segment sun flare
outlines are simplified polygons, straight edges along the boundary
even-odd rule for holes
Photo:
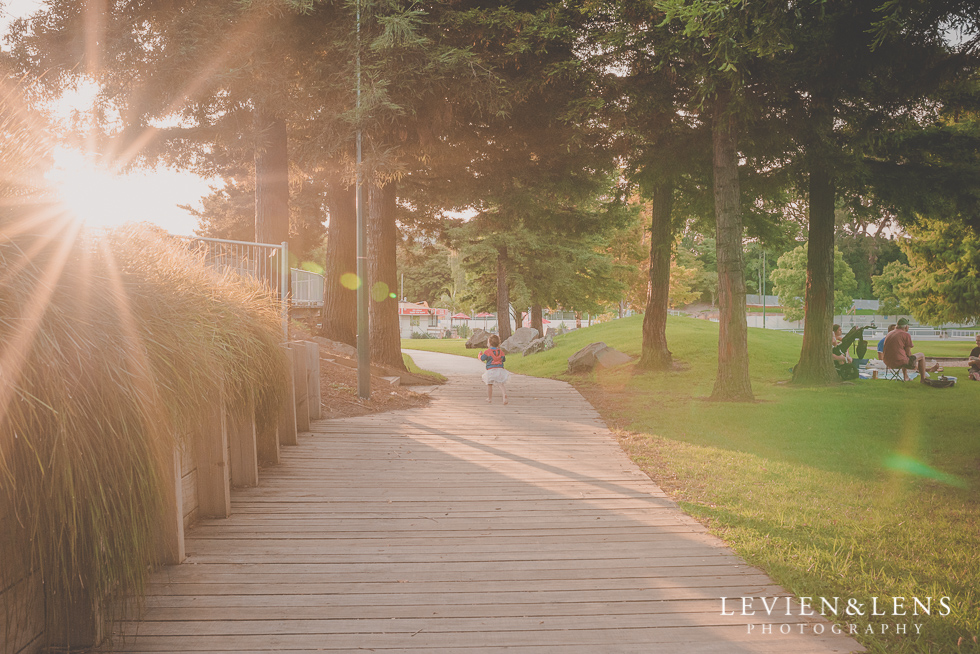
[[[59,200],[69,212],[88,227],[97,228],[109,228],[140,220],[140,205],[146,201],[132,181],[100,166],[78,151],[58,147],[53,154],[54,163],[46,178],[53,186]]]

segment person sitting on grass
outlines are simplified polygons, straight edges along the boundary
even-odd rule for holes
[[[877,345],[877,360],[883,360],[883,348],[885,337],[882,337],[879,341]],[[887,333],[891,333],[896,328],[896,324],[889,324],[886,335],[887,337]]]
[[[978,346],[971,350],[968,361],[969,371],[969,377],[971,380],[980,381],[980,333],[975,335],[976,345]]]
[[[859,378],[859,362],[850,357],[849,348],[857,340],[856,354],[859,360],[863,360],[869,345],[863,337],[863,330],[872,326],[852,327],[846,335],[842,335],[841,325],[833,324],[832,357],[839,377],[845,381]]]
[[[897,323],[896,329],[886,335],[883,347],[883,359],[887,367],[893,369],[902,369],[904,381],[909,381],[908,370],[917,370],[920,377],[920,383],[926,383],[926,375],[925,356],[921,353],[912,353],[913,341],[908,332],[910,322],[905,318],[901,318]],[[939,368],[938,363],[930,368],[927,372],[936,372]]]

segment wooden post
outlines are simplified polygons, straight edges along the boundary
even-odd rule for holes
[[[256,443],[259,462],[264,465],[278,465],[280,461],[280,443],[278,422],[265,415],[260,415],[257,403],[253,402],[254,409],[253,414],[256,427]]]
[[[48,587],[45,591],[45,640],[49,648],[70,650],[91,648],[100,645],[104,639],[103,626],[103,608],[92,597],[87,588],[83,587],[76,576],[72,576],[73,586],[63,595],[53,593]]]
[[[226,401],[225,406],[228,423],[228,435],[230,466],[230,476],[232,486],[241,487],[258,486],[258,461],[254,412],[254,402],[250,396],[245,402],[244,406],[231,406]]]
[[[307,358],[307,375],[309,399],[309,414],[311,420],[319,420],[321,416],[320,362],[319,349],[319,345],[314,342],[304,342]]]
[[[296,407],[294,365],[295,353],[287,344],[285,348],[289,363],[290,372],[287,381],[282,409],[280,413],[279,428],[279,439],[281,445],[298,445]]]
[[[231,515],[230,480],[230,467],[228,457],[228,442],[227,425],[221,394],[212,405],[210,419],[194,437],[194,452],[196,460],[199,516],[209,518],[225,518]]]
[[[26,532],[13,517],[11,505],[0,505],[0,589],[0,654],[14,654],[38,651],[43,643],[45,613],[43,588],[39,573],[31,570],[31,553]]]
[[[310,428],[309,397],[307,371],[306,349],[304,342],[291,342],[290,347],[296,355],[292,359],[293,365],[295,392],[296,422],[297,432],[309,432]]]
[[[164,462],[160,474],[161,480],[162,514],[154,529],[154,537],[158,563],[165,565],[179,565],[185,558],[182,475],[180,450],[175,448],[168,461]]]

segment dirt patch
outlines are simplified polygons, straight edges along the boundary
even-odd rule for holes
[[[321,380],[322,418],[334,418],[349,417],[394,410],[426,406],[429,401],[428,395],[411,389],[423,387],[393,386],[389,381],[381,377],[372,375],[370,399],[363,400],[357,396],[357,369],[328,361],[321,348]]]
[[[342,418],[426,406],[429,401],[428,394],[419,391],[430,388],[435,383],[426,381],[428,386],[417,385],[413,386],[395,385],[387,377],[395,376],[395,371],[381,370],[372,367],[370,399],[364,400],[359,398],[357,392],[358,385],[356,363],[350,358],[351,346],[331,342],[298,329],[290,329],[290,337],[295,340],[313,341],[319,343],[322,409],[321,414],[323,418]]]

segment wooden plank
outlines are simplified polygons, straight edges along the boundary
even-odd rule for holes
[[[291,607],[355,607],[364,612],[373,607],[405,607],[428,603],[442,606],[444,612],[451,607],[492,603],[496,606],[519,606],[529,610],[539,610],[534,607],[592,602],[599,603],[622,602],[651,602],[660,603],[698,600],[715,602],[717,612],[719,597],[737,597],[747,588],[743,585],[727,587],[718,586],[708,590],[697,587],[680,587],[657,589],[627,589],[595,590],[585,594],[575,591],[504,591],[489,593],[482,591],[477,592],[395,593],[316,594],[308,595],[288,594],[262,595],[258,594],[240,595],[149,595],[146,601],[147,608],[170,607],[243,607],[268,606]],[[770,584],[751,587],[756,596],[782,597],[787,595],[786,590]]]
[[[277,620],[350,619],[381,617],[391,619],[442,616],[481,618],[490,617],[584,616],[629,614],[636,615],[674,613],[707,613],[718,609],[718,599],[679,599],[671,601],[658,600],[589,602],[572,602],[541,604],[524,604],[480,603],[455,605],[410,603],[398,605],[362,606],[335,605],[329,606],[280,606],[275,604],[275,598],[267,598],[263,603],[260,598],[254,605],[153,607],[153,621]]]
[[[185,521],[185,526],[189,526],[188,518],[192,515],[197,515],[198,507],[197,471],[196,468],[185,474],[181,480],[183,503],[183,514]]]
[[[227,425],[221,397],[213,398],[209,419],[193,437],[197,473],[198,508],[201,516],[211,518],[227,517],[231,512],[230,475],[230,464],[228,458],[228,448]]]
[[[784,654],[788,651],[786,642],[780,638],[753,644],[751,650],[741,649],[733,650],[730,644],[722,642],[713,643],[695,642],[689,643],[679,642],[670,644],[669,651],[673,654],[730,654],[734,651],[742,652],[749,651],[761,654]],[[595,654],[599,651],[595,645],[582,645],[566,644],[560,646],[542,645],[506,646],[507,654]],[[502,648],[478,644],[467,644],[444,647],[425,647],[425,654],[499,654]],[[605,651],[613,651],[617,654],[651,654],[651,646],[645,643],[620,643],[616,642],[613,650],[607,647]],[[286,648],[285,644],[280,643],[278,651],[287,651],[294,654],[314,654],[333,651],[351,651],[346,648],[328,648],[312,645],[308,648],[300,646]],[[249,650],[240,648],[232,650],[222,648],[201,651],[224,652],[231,654],[268,654],[268,649]],[[419,654],[422,650],[416,648],[384,647],[383,654]],[[806,651],[834,652],[847,652],[835,648],[835,643],[827,640],[827,649]],[[122,648],[115,651],[124,652],[146,652],[133,642],[133,648]],[[371,651],[364,647],[357,647],[357,651]]]
[[[340,618],[316,619],[191,620],[178,623],[163,621],[128,622],[119,625],[119,633],[126,635],[139,634],[146,637],[163,636],[223,635],[232,637],[243,635],[321,635],[326,633],[333,637],[354,636],[365,634],[411,634],[425,631],[429,634],[454,635],[460,637],[466,634],[489,632],[574,632],[601,631],[583,623],[581,616],[553,616],[547,615],[462,618],[439,616],[420,618],[378,618],[344,619]],[[737,629],[744,632],[746,625],[756,623],[751,615],[734,620],[715,611],[711,613],[684,613],[616,614],[603,616],[602,630],[620,630],[659,628],[664,630],[700,628]],[[766,618],[769,624],[808,624],[796,616],[775,614]]]
[[[307,362],[307,384],[309,417],[311,422],[315,420],[320,420],[321,416],[321,405],[322,401],[320,381],[320,359],[319,344],[311,341],[304,341],[305,350]]]
[[[253,390],[252,400],[253,414],[253,421],[255,425],[257,458],[258,464],[264,466],[279,465],[281,457],[279,431],[279,421],[274,421],[268,416],[261,415]]]
[[[226,417],[228,428],[229,454],[230,464],[230,479],[233,487],[249,487],[258,485],[258,465],[257,442],[254,414],[254,402],[250,396],[242,405],[230,405],[226,403]]]
[[[36,645],[44,631],[44,610],[42,586],[38,575],[29,575],[20,578],[17,582],[0,592],[0,654],[18,654],[32,649],[37,652]]]
[[[310,431],[310,419],[306,348],[304,342],[290,342],[291,359],[293,368],[296,429],[298,433]]]
[[[466,592],[470,593],[563,591],[582,593],[599,590],[655,590],[659,588],[693,588],[708,589],[712,594],[716,588],[743,584],[747,587],[765,585],[768,579],[762,572],[747,570],[725,570],[723,575],[717,567],[704,576],[679,574],[641,579],[627,578],[547,579],[530,582],[523,580],[455,580],[436,582],[421,581],[402,583],[359,581],[351,582],[295,583],[290,586],[243,583],[176,584],[166,583],[153,585],[154,593],[160,595],[183,595],[222,594],[239,595],[256,594],[261,595],[288,590],[304,595],[332,593],[339,594],[369,593],[414,594]]]
[[[776,635],[771,638],[746,633],[745,625],[725,626],[688,626],[669,628],[655,627],[579,630],[493,631],[492,639],[483,634],[484,640],[470,632],[434,633],[423,630],[396,633],[239,635],[165,636],[135,636],[128,651],[146,652],[217,651],[240,652],[246,650],[284,651],[297,649],[359,651],[374,649],[386,650],[399,647],[421,652],[429,652],[439,647],[462,652],[471,644],[490,641],[499,648],[534,645],[557,647],[564,651],[571,646],[599,648],[608,646],[612,642],[618,647],[624,644],[644,645],[648,651],[678,651],[678,644],[716,645],[714,652],[753,652],[759,642],[770,644],[768,651],[799,653],[859,651],[859,647],[848,649],[843,637],[798,636],[794,632],[787,636]],[[708,651],[706,646],[692,651]],[[778,643],[778,648],[772,649],[772,643]]]
[[[293,355],[288,345],[283,345],[291,374],[288,377],[283,399],[278,427],[278,433],[280,444],[284,446],[294,446],[298,444],[297,435],[296,403],[295,390],[295,378],[293,374]]]
[[[181,473],[181,464],[182,456],[179,448],[175,448],[170,457],[170,461],[163,462],[164,469],[160,471],[160,488],[162,514],[154,525],[154,541],[155,557],[158,563],[165,565],[173,565],[181,563],[185,557],[184,514],[183,487]]]

